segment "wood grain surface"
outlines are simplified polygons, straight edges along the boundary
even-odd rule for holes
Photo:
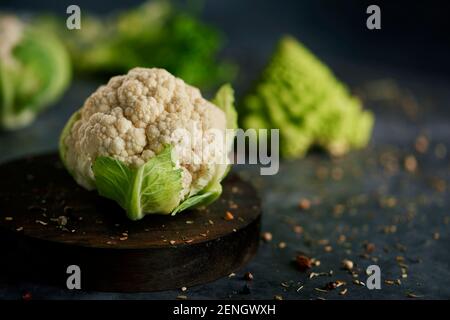
[[[206,209],[187,211],[175,216],[149,215],[137,223],[127,219],[123,210],[112,201],[99,197],[96,191],[89,192],[78,186],[62,166],[56,154],[47,154],[8,163],[0,166],[0,181],[9,183],[0,183],[0,246],[4,259],[2,265],[10,275],[11,279],[29,277],[36,281],[50,283],[65,287],[67,278],[66,269],[69,265],[79,265],[82,273],[82,289],[89,290],[126,292],[151,291],[178,288],[211,281],[228,274],[244,265],[255,253],[258,247],[261,209],[259,200],[254,189],[236,176],[231,176],[224,181],[224,191],[222,197]],[[227,210],[234,216],[232,220],[225,219]]]

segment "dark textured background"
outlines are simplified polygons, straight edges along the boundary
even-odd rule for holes
[[[240,75],[237,81],[237,93],[242,94],[266,60],[280,35],[290,33],[296,36],[332,67],[336,74],[352,88],[376,114],[376,123],[370,148],[333,161],[322,154],[313,154],[303,160],[282,163],[280,173],[272,177],[260,177],[255,167],[234,167],[239,173],[257,186],[262,195],[264,212],[263,229],[273,233],[273,242],[262,243],[257,257],[235,277],[188,289],[186,293],[178,291],[132,294],[71,292],[30,283],[8,284],[7,279],[0,279],[0,298],[20,299],[24,292],[31,292],[35,298],[91,298],[169,299],[185,293],[189,298],[269,299],[281,294],[285,299],[344,298],[404,299],[411,293],[429,299],[450,299],[450,257],[449,232],[450,206],[448,184],[450,177],[450,78],[450,52],[448,6],[444,1],[373,1],[382,9],[382,30],[368,31],[365,27],[367,1],[233,1],[206,1],[203,17],[223,30],[228,40],[223,54],[240,63]],[[94,80],[76,80],[60,102],[46,112],[30,127],[14,133],[0,133],[0,162],[24,155],[56,149],[58,134],[69,115],[80,106],[87,96],[100,83]],[[359,270],[359,279],[365,280],[364,268],[375,262],[381,267],[383,280],[400,279],[401,271],[397,259],[404,256],[408,277],[401,279],[402,285],[382,284],[382,290],[370,290],[352,283],[352,277],[340,268],[341,259],[347,258],[356,263]],[[25,11],[48,10],[63,14],[69,1],[7,1],[0,2],[0,9]],[[308,273],[300,273],[291,262],[299,251],[321,260],[321,265],[311,270],[315,272],[334,271],[334,275],[308,279]],[[77,1],[81,8],[103,13],[140,1],[117,1],[114,5],[107,1]],[[344,296],[338,294],[339,290],[323,293],[315,290],[334,280],[347,281],[348,294]],[[426,134],[431,144],[425,154],[418,153],[413,146],[418,134]],[[419,168],[414,174],[403,170],[404,156],[415,155]],[[307,211],[298,210],[297,203],[302,198],[311,199],[315,204]],[[316,171],[342,173],[340,181],[329,177],[319,180]],[[242,274],[251,270],[255,278],[246,289]],[[375,251],[365,257],[363,245],[367,242],[374,243]],[[294,225],[303,226],[303,233],[299,235],[291,231]],[[386,208],[386,200],[395,198],[397,204]],[[385,227],[396,225],[395,233],[385,233]],[[443,157],[434,151],[447,147],[447,152]],[[324,252],[326,240],[332,246],[332,252]],[[345,208],[340,215],[336,211],[337,203]],[[286,248],[280,250],[278,242],[286,242]],[[343,233],[347,241],[337,241]]]

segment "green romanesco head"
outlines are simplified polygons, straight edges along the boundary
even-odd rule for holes
[[[280,153],[287,158],[303,157],[312,146],[318,146],[326,150],[333,155],[341,155],[353,148],[360,148],[365,146],[370,138],[374,120],[371,112],[362,110],[361,102],[350,94],[347,88],[335,78],[330,69],[294,38],[288,36],[281,39],[276,50],[253,90],[244,98],[240,112],[241,126],[245,128],[280,128]]]

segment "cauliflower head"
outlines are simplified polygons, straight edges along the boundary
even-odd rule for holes
[[[225,175],[228,167],[227,156],[231,146],[230,141],[236,127],[233,92],[229,85],[225,85],[219,90],[213,103],[203,98],[199,90],[172,75],[164,69],[152,68],[134,68],[124,75],[111,78],[107,85],[99,87],[85,102],[82,108],[71,117],[63,130],[60,140],[60,149],[61,159],[78,184],[89,190],[98,189],[100,195],[116,200],[126,211],[129,217],[134,220],[140,219],[147,213],[173,214],[191,207],[208,204],[216,199],[221,193],[221,181]]]

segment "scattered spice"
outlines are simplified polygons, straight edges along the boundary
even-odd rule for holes
[[[407,171],[412,173],[416,171],[417,167],[417,162],[416,158],[412,155],[409,155],[405,157],[404,162],[404,166],[406,170]]]
[[[57,219],[57,222],[59,226],[66,226],[68,222],[68,221],[67,217],[62,215],[63,216],[59,216]]]
[[[296,258],[297,268],[298,266],[299,270],[303,272],[311,268],[312,266],[312,261],[309,257],[302,255],[297,255]]]
[[[254,278],[253,274],[249,272],[246,272],[244,275],[244,279],[248,281],[252,281]]]
[[[27,291],[25,292],[24,292],[22,296],[22,300],[26,301],[30,301],[32,299],[32,295],[31,292]]]
[[[445,158],[447,151],[446,146],[444,144],[440,143],[436,145],[434,152],[435,152],[435,156],[439,159],[441,159]]]
[[[421,295],[417,295],[413,293],[409,292],[408,294],[407,292],[407,297],[410,298],[422,298],[425,296]]]
[[[226,221],[229,221],[234,219],[234,216],[230,211],[226,211],[224,218]]]
[[[346,284],[346,282],[338,280],[335,281],[331,282],[330,282],[325,285],[324,289],[329,291],[340,287]]]
[[[351,271],[353,269],[354,265],[354,264],[351,260],[345,259],[344,259],[341,264],[342,264],[342,268],[346,270]]]
[[[45,222],[40,220],[36,220],[35,222],[44,226],[47,226],[49,224]]]
[[[429,145],[429,141],[427,137],[423,135],[419,135],[416,139],[415,144],[415,148],[417,152],[421,153],[425,153],[428,149]]]
[[[293,229],[296,234],[302,234],[303,232],[303,227],[302,227],[298,225],[295,225]]]
[[[269,232],[264,232],[262,235],[262,239],[266,242],[270,242],[272,239],[272,234]]]
[[[349,289],[345,288],[339,292],[339,295],[346,295],[348,291],[348,290]]]
[[[364,248],[366,252],[366,253],[370,254],[373,253],[376,247],[375,248],[375,244],[371,243],[366,243],[364,246]]]
[[[353,283],[360,286],[365,286],[365,283],[357,279],[355,279],[354,278]]]
[[[299,201],[298,205],[299,209],[303,210],[304,211],[309,210],[311,206],[311,201],[309,199],[303,198]]]

